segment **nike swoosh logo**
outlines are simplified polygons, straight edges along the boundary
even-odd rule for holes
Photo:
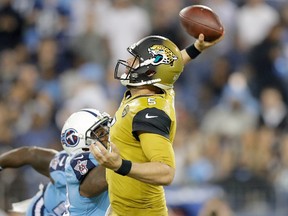
[[[59,166],[64,166],[64,163],[65,157],[62,157],[62,158],[59,163]]]
[[[152,118],[157,118],[159,116],[150,116],[148,112],[145,116],[145,118],[149,119]]]
[[[85,157],[83,156],[85,155],[80,155],[82,156],[75,157],[74,160],[79,160]]]

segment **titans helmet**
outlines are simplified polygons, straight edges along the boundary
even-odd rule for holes
[[[94,143],[96,140],[101,142],[104,146],[107,144],[109,137],[109,124],[111,120],[110,116],[106,113],[101,113],[95,109],[83,109],[76,112],[69,116],[64,125],[61,132],[61,142],[64,149],[68,154],[76,154],[84,152],[89,150],[89,146]]]
[[[162,89],[167,89],[172,88],[174,83],[178,78],[183,71],[184,65],[181,53],[178,47],[170,40],[164,37],[154,35],[156,36],[149,36],[142,39],[136,43],[127,48],[128,52],[133,55],[134,58],[129,62],[125,60],[118,60],[115,69],[114,74],[114,78],[120,80],[123,85],[128,86],[132,86],[153,85],[158,87]]]

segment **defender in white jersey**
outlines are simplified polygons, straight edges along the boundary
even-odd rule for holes
[[[108,114],[102,113],[95,109],[83,109],[73,114],[66,120],[61,133],[61,140],[63,147],[69,155],[65,168],[67,184],[67,195],[65,216],[89,216],[91,215],[104,216],[109,206],[109,202],[105,172],[105,168],[99,165],[89,150],[89,146],[98,140],[105,146],[107,146],[109,142],[108,140],[109,136],[109,126],[110,118]]]

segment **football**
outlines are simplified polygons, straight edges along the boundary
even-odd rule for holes
[[[213,41],[219,38],[223,34],[224,30],[224,28],[217,14],[210,8],[206,6],[202,5],[193,5],[184,8],[179,12],[180,22],[185,31],[190,35],[197,39],[200,33],[203,33],[205,37],[205,41]]]

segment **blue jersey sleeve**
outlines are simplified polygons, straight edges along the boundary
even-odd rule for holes
[[[87,152],[88,153],[82,153],[75,156],[70,160],[70,165],[73,169],[74,174],[78,181],[81,182],[85,177],[87,173],[98,165],[97,161],[96,161],[91,153]]]

